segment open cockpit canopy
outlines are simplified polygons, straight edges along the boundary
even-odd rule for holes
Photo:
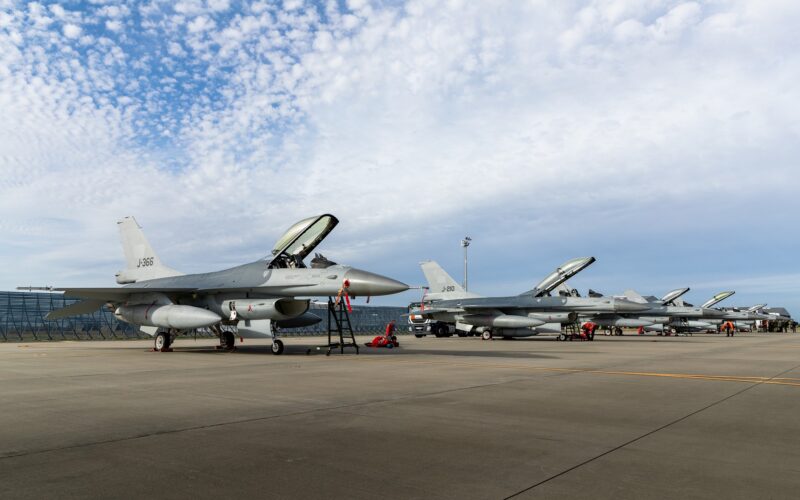
[[[560,285],[596,261],[595,257],[586,257],[584,258],[578,258],[570,260],[564,263],[540,282],[532,291],[535,297],[547,296]]]
[[[277,242],[272,251],[269,268],[295,268],[306,267],[303,261],[335,227],[339,222],[337,218],[330,214],[325,214],[301,220],[290,227]]]

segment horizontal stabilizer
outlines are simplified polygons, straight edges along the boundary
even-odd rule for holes
[[[46,320],[54,320],[85,314],[90,314],[95,312],[102,307],[105,302],[104,300],[86,300],[69,305],[66,307],[49,312],[45,317]]]

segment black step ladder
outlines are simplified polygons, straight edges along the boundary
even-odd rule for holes
[[[330,355],[334,349],[339,348],[341,355],[346,347],[354,347],[358,355],[359,349],[355,339],[348,311],[345,305],[345,300],[341,299],[336,302],[333,297],[329,297],[328,304],[328,347],[326,355]],[[338,342],[335,340],[338,335]]]
[[[579,338],[581,326],[579,321],[571,322],[564,325],[564,332],[567,336],[568,340],[572,340],[574,338]]]

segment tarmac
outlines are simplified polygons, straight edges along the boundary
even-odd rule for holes
[[[0,498],[235,498],[557,498],[798,498],[800,483],[800,334],[742,334],[733,338],[711,335],[688,337],[598,336],[594,342],[556,342],[552,338],[486,341],[475,338],[402,338],[398,350],[361,348],[361,354],[306,355],[307,348],[322,339],[286,338],[287,353],[272,356],[265,342],[244,341],[235,352],[215,352],[212,341],[178,340],[172,353],[149,352],[151,341],[0,343]]]

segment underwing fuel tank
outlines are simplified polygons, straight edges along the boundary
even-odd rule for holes
[[[306,299],[280,298],[225,298],[221,299],[210,296],[206,302],[209,308],[220,316],[229,319],[262,320],[262,319],[283,320],[299,317],[308,311],[310,301]]]
[[[221,319],[219,315],[208,310],[192,306],[169,304],[163,305],[152,304],[148,305],[120,306],[114,312],[115,317],[122,321],[142,326],[150,326],[162,328],[172,328],[182,330],[207,327],[219,322]]]
[[[561,324],[566,323],[572,323],[576,322],[578,317],[577,313],[573,311],[574,312],[564,312],[542,313],[529,313],[528,317],[544,321],[546,323],[557,323]]]
[[[614,318],[598,318],[592,319],[592,321],[602,326],[629,327],[651,326],[656,322],[649,318],[627,318],[618,317]]]
[[[503,328],[527,328],[541,326],[547,322],[540,319],[530,317],[510,315],[483,315],[475,314],[463,316],[462,322],[476,326]]]

